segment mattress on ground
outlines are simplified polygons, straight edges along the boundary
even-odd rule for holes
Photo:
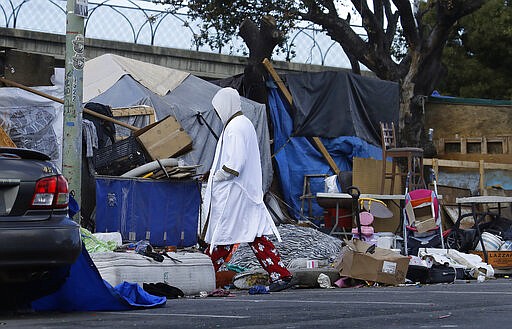
[[[196,295],[203,291],[209,292],[215,290],[215,272],[210,258],[206,255],[201,253],[185,252],[169,252],[168,255],[174,259],[165,257],[164,262],[159,262],[152,259],[133,252],[99,252],[89,254],[102,277],[102,278],[112,285],[115,286],[125,281],[138,283],[141,287],[144,283],[151,283],[164,282],[170,285],[181,289],[185,295]]]

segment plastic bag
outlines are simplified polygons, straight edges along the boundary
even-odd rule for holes
[[[326,190],[327,193],[339,193],[339,189],[337,183],[338,177],[337,175],[333,175],[324,179]]]

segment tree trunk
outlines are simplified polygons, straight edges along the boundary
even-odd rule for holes
[[[240,25],[239,34],[242,38],[249,49],[249,54],[248,63],[244,69],[243,86],[242,96],[263,104],[267,104],[267,93],[265,83],[265,70],[262,64],[263,59],[268,58],[270,60],[274,49],[283,39],[283,34],[277,30],[276,22],[272,16],[263,16],[260,22],[260,28],[254,22],[249,19],[245,19],[243,23]]]

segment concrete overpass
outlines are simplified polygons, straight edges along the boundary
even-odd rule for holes
[[[130,58],[188,72],[205,79],[217,79],[229,77],[242,73],[247,62],[247,58],[243,57],[218,54],[137,44],[122,42],[85,38],[86,59],[91,59],[106,53],[111,53]],[[65,46],[65,35],[54,34],[9,28],[0,28],[0,49],[14,49],[21,52],[40,55],[49,56],[55,59],[54,66],[59,67],[64,67]],[[313,72],[339,70],[342,68],[284,62],[279,61],[273,63],[276,70],[283,73],[292,72]]]

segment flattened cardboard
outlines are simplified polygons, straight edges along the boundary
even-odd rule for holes
[[[376,247],[374,253],[366,252],[371,245],[357,239],[351,239],[342,250],[343,256],[341,262],[337,267],[341,275],[357,279],[382,283],[392,285],[404,284],[409,263],[409,257],[401,255],[391,250]]]
[[[148,154],[153,160],[178,156],[185,153],[191,149],[192,145],[192,140],[188,134],[184,130],[174,117],[168,116],[163,119],[145,127],[135,132],[134,135],[137,138]]]

